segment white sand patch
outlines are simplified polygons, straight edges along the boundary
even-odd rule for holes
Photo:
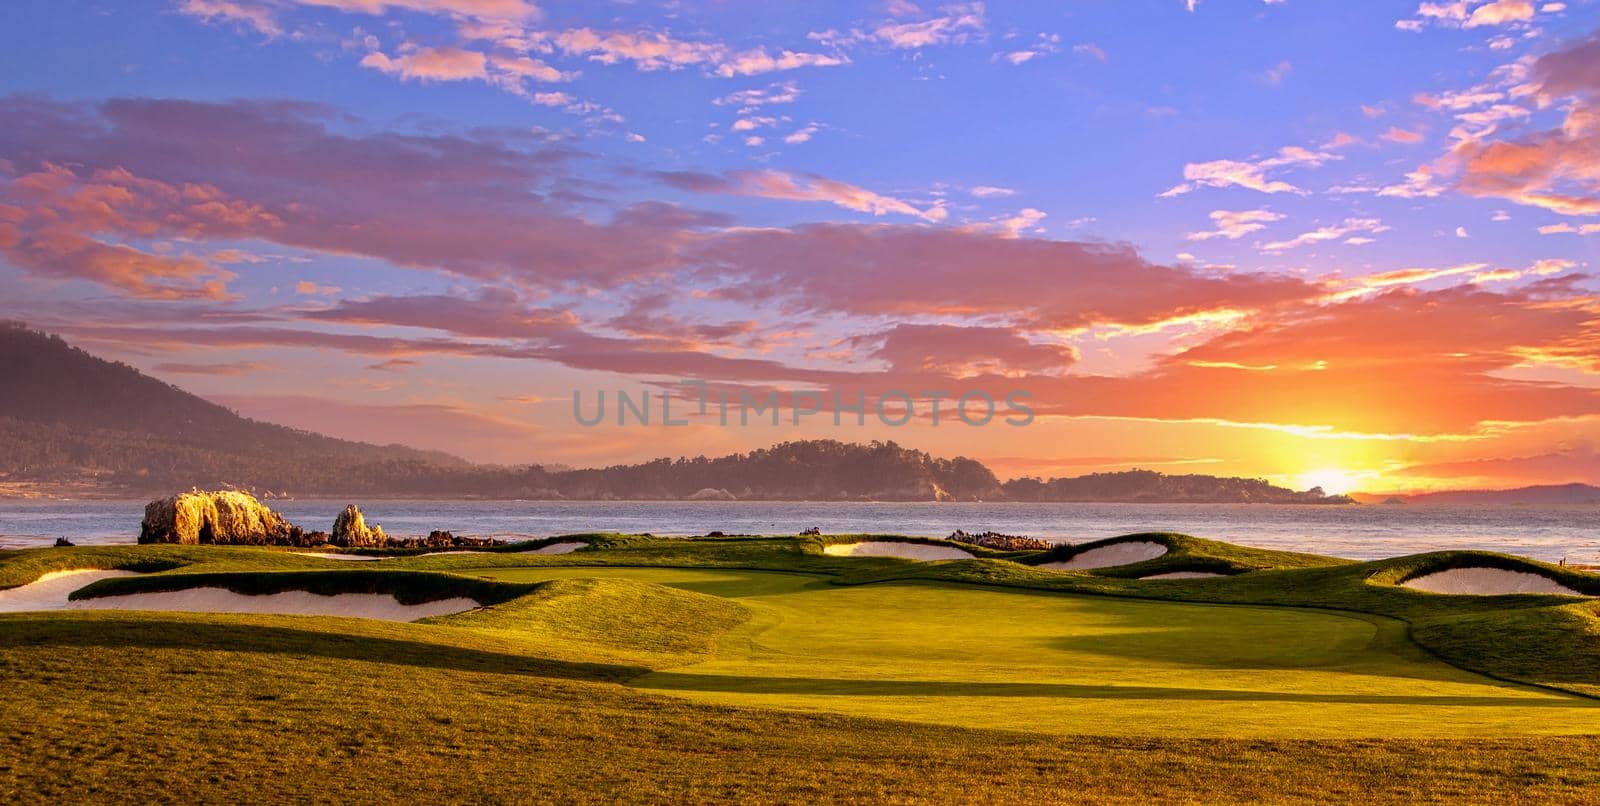
[[[415,557],[425,557],[472,554],[485,554],[490,552],[471,550],[454,550],[448,551],[431,552],[415,555]]]
[[[376,561],[386,559],[386,557],[343,554],[331,552],[291,552],[294,554],[301,556],[315,557],[332,560],[345,561]]]
[[[581,541],[565,541],[518,553],[546,555],[554,555],[570,553],[588,547],[589,543]]]
[[[1445,570],[1413,578],[1401,584],[1406,587],[1435,593],[1474,595],[1544,594],[1583,596],[1585,595],[1564,585],[1552,578],[1535,573],[1488,567],[1474,567]]]
[[[1075,555],[1069,561],[1044,563],[1036,567],[1059,570],[1085,570],[1120,566],[1155,559],[1168,553],[1168,548],[1163,544],[1150,541],[1126,541],[1112,544],[1084,551]]]
[[[1166,580],[1212,578],[1222,577],[1227,575],[1212,572],[1190,571],[1179,571],[1143,576],[1137,578],[1143,580]]]
[[[459,597],[413,605],[402,604],[391,594],[352,593],[324,596],[305,591],[294,591],[255,596],[235,593],[221,588],[207,587],[176,591],[144,593],[70,601],[68,595],[99,580],[137,575],[129,571],[79,569],[47,573],[33,583],[0,591],[0,612],[79,610],[127,610],[341,616],[399,621],[407,621],[462,612],[480,607],[479,603],[471,598]]]
[[[32,583],[0,591],[0,612],[18,612],[69,609],[68,597],[71,593],[102,579],[135,575],[134,572],[96,569],[74,569],[46,573]]]
[[[480,604],[471,598],[458,597],[413,605],[401,604],[392,594],[348,593],[326,596],[304,591],[291,591],[262,595],[246,595],[215,587],[201,587],[183,590],[142,593],[74,601],[68,604],[68,609],[100,609],[224,613],[336,616],[398,621],[411,621],[427,617],[454,614],[478,608]]]
[[[868,541],[849,544],[837,544],[826,546],[823,553],[834,556],[852,556],[891,557],[924,561],[973,558],[974,555],[964,550],[948,546],[892,541]]]

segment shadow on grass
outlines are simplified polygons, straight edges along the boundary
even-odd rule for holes
[[[1400,695],[1262,691],[1141,686],[955,681],[867,680],[823,678],[752,677],[666,672],[654,672],[629,683],[642,690],[820,696],[1053,698],[1062,699],[1257,702],[1492,707],[1532,707],[1600,711],[1600,707],[1579,698],[1559,695],[1513,697]]]
[[[621,683],[649,671],[642,667],[613,664],[572,662],[388,636],[329,632],[285,626],[181,619],[128,617],[66,618],[58,614],[45,617],[0,616],[0,645],[15,647],[40,646],[69,646],[120,649],[160,649],[262,653],[392,664],[435,669]]]

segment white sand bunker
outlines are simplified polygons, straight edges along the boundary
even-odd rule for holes
[[[1488,567],[1471,567],[1440,571],[1409,579],[1401,584],[1406,587],[1435,593],[1473,595],[1545,594],[1583,596],[1585,595],[1564,585],[1552,578],[1535,573]]]
[[[477,601],[466,597],[457,597],[412,605],[402,604],[391,594],[347,593],[327,596],[305,591],[291,591],[262,595],[246,595],[215,587],[202,587],[176,591],[153,592],[104,597],[70,602],[67,609],[103,609],[222,613],[336,616],[397,621],[408,621],[463,612],[481,607]]]
[[[1213,572],[1193,571],[1179,571],[1142,576],[1137,578],[1143,580],[1170,580],[1189,579],[1212,578],[1223,577],[1227,575]]]
[[[75,591],[103,579],[136,575],[128,571],[89,569],[74,569],[46,573],[35,581],[21,586],[0,591],[0,612],[17,612],[68,609],[73,603],[69,603],[68,596]]]
[[[305,591],[292,591],[263,595],[245,595],[214,587],[70,600],[68,595],[99,580],[137,575],[127,571],[80,569],[47,573],[33,583],[0,591],[0,612],[71,610],[148,610],[161,611],[340,616],[398,621],[407,621],[462,612],[480,607],[477,601],[464,596],[413,605],[402,604],[391,594],[350,593],[325,596]]]
[[[1068,561],[1044,563],[1036,567],[1059,570],[1085,570],[1120,566],[1155,559],[1168,553],[1168,548],[1163,544],[1151,541],[1125,541],[1090,549],[1076,554]]]
[[[564,541],[519,553],[546,555],[554,555],[570,553],[588,547],[589,543],[582,541]]]
[[[825,547],[825,554],[836,556],[850,556],[891,557],[925,561],[955,559],[967,559],[975,556],[971,553],[961,549],[949,546],[891,541],[868,541],[849,544],[836,544]]]
[[[342,554],[333,552],[291,552],[294,554],[301,556],[315,557],[332,560],[345,561],[378,561],[386,558],[379,556],[373,556]]]

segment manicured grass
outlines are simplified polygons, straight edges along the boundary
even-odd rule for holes
[[[660,668],[695,661],[712,651],[718,638],[748,620],[751,612],[732,599],[630,579],[629,578],[559,578],[526,586],[534,589],[530,595],[490,608],[428,620],[432,623],[509,635],[536,647],[539,656],[638,663]]]
[[[0,552],[0,587],[26,583],[53,569],[120,568],[157,573],[96,583],[96,593],[218,585],[241,591],[389,592],[415,601],[464,594],[495,605],[410,625],[332,618],[99,612],[0,615],[0,796],[8,800],[470,800],[474,801],[951,800],[1142,802],[1161,800],[1583,800],[1600,782],[1600,701],[1484,677],[1474,671],[1600,697],[1598,603],[1544,596],[1470,597],[1421,593],[1395,583],[1436,568],[1480,564],[1546,573],[1579,590],[1600,592],[1600,578],[1498,555],[1453,551],[1367,563],[1251,549],[1178,535],[1139,536],[1168,544],[1169,555],[1133,567],[1062,573],[1032,567],[1045,553],[977,551],[978,559],[931,563],[823,555],[824,544],[895,538],[881,535],[681,540],[598,534],[581,536],[593,549],[568,555],[494,553],[399,557],[358,565],[258,548],[123,546]],[[1199,568],[1231,572],[1227,579],[1140,582],[1130,575]]]
[[[711,659],[641,677],[632,685],[721,704],[824,711],[951,725],[1067,734],[1259,737],[1418,737],[1600,733],[1600,703],[1493,681],[1438,662],[1407,641],[1404,623],[1389,618],[1303,609],[1227,606],[1076,596],[931,583],[891,583],[841,588],[793,574],[651,569],[549,569],[481,571],[498,579],[525,581],[597,576],[644,580],[732,596],[753,614],[748,624],[725,635]]]
[[[1330,801],[1578,801],[1600,783],[1600,738],[1308,741],[1060,737],[961,729],[839,716],[716,707],[638,692],[604,681],[619,670],[539,661],[465,630],[437,644],[450,630],[441,626],[265,617],[96,613],[0,617],[0,671],[0,797],[9,802],[158,801],[518,802],[897,801],[971,802]]]

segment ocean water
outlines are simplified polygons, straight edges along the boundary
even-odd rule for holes
[[[1355,559],[1373,559],[1441,549],[1483,549],[1555,561],[1600,565],[1600,506],[1540,507],[1322,506],[1203,504],[1101,504],[652,502],[447,501],[360,501],[369,522],[381,523],[390,535],[417,536],[438,528],[465,535],[516,538],[593,531],[645,532],[676,536],[703,535],[713,530],[731,534],[792,534],[814,526],[826,533],[883,533],[943,537],[956,529],[1021,534],[1074,543],[1140,531],[1174,531],[1256,547],[1318,553]],[[144,501],[0,501],[0,549],[48,545],[61,536],[80,544],[132,543],[137,539]],[[346,500],[288,500],[268,502],[291,521],[307,529],[329,529]]]

